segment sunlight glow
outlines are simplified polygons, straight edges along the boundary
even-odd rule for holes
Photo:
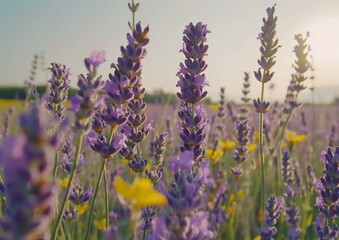
[[[311,24],[309,29],[310,35],[309,41],[315,61],[318,63],[328,63],[332,64],[335,63],[339,63],[339,27],[338,29],[339,23],[339,16],[323,16],[318,18]]]

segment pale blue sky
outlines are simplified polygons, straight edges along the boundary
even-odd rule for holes
[[[239,99],[244,71],[250,71],[253,90],[251,96],[256,97],[259,93],[259,84],[251,73],[259,67],[256,62],[259,57],[259,42],[256,38],[262,25],[262,17],[266,16],[266,8],[276,3],[276,15],[278,16],[277,35],[282,46],[277,56],[277,63],[274,69],[276,74],[273,80],[277,88],[274,93],[274,98],[283,97],[292,72],[291,64],[295,58],[292,52],[295,43],[293,34],[311,32],[310,42],[315,60],[317,86],[339,85],[339,0],[283,0],[279,1],[263,0],[184,0],[165,1],[161,0],[139,0],[141,6],[135,18],[150,27],[148,53],[143,65],[143,83],[147,91],[162,88],[167,91],[176,92],[177,73],[179,62],[185,58],[179,53],[182,43],[182,33],[185,25],[191,22],[203,21],[212,32],[208,37],[209,51],[206,60],[209,66],[206,72],[207,78],[210,83],[209,96],[216,100],[221,86],[225,86],[228,98]],[[56,1],[36,0],[1,0],[0,11],[0,64],[1,84],[6,85],[14,84],[19,85],[28,78],[33,55],[45,52],[46,63],[57,61],[70,67],[72,74],[72,85],[76,85],[77,75],[84,72],[83,58],[88,56],[92,50],[105,50],[107,61],[100,70],[104,80],[110,71],[109,65],[120,55],[119,47],[126,44],[126,34],[129,30],[127,23],[132,18],[127,6],[128,0],[83,0],[79,1],[60,0]],[[42,83],[48,79],[42,73],[37,76],[37,82]]]

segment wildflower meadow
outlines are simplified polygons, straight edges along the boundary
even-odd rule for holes
[[[136,15],[143,7],[133,1],[128,4],[132,20],[124,19],[129,28],[125,43],[120,49],[120,55],[113,64],[106,61],[106,51],[94,50],[82,60],[87,71],[79,75],[63,63],[53,62],[48,66],[47,91],[41,95],[36,91],[34,75],[25,82],[26,96],[25,100],[0,100],[2,119],[0,126],[0,239],[28,240],[45,239],[190,240],[226,239],[235,240],[260,240],[279,239],[283,240],[339,239],[339,152],[338,121],[329,115],[336,111],[312,104],[304,106],[298,97],[310,86],[315,79],[308,33],[296,33],[290,79],[283,102],[271,102],[269,85],[275,82],[275,67],[282,44],[277,36],[278,19],[275,5],[262,9],[262,25],[258,27],[258,36],[252,39],[258,43],[257,68],[243,74],[242,96],[237,103],[227,101],[228,83],[220,89],[219,101],[208,105],[205,100],[209,95],[207,86],[215,84],[205,72],[208,67],[209,36],[213,34],[206,22],[188,22],[182,29],[182,46],[177,53],[182,59],[173,75],[176,80],[168,83],[176,86],[177,90],[174,105],[165,99],[162,104],[148,104],[145,100],[146,89],[143,85],[143,62],[147,57],[151,27]],[[76,95],[69,96],[70,81],[77,77]],[[260,86],[261,92],[253,100],[249,95],[254,84]],[[106,76],[99,72],[104,64],[111,65],[111,73]],[[322,123],[314,121],[316,115],[329,114]]]

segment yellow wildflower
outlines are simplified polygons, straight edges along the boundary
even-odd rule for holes
[[[129,160],[128,159],[124,158],[123,161],[123,162],[127,167]]]
[[[229,200],[229,203],[231,203],[235,201],[236,199],[236,197],[234,193],[231,193]]]
[[[95,220],[93,223],[95,227],[99,230],[105,230],[106,228],[106,219],[104,218],[100,220]]]
[[[303,134],[304,135],[298,135],[294,132],[290,131],[287,131],[287,135],[286,138],[287,136],[287,141],[291,144],[293,144],[306,141],[307,140],[307,136]]]
[[[233,203],[232,201],[227,209],[227,211],[229,218],[229,220],[230,218],[231,220],[236,213],[237,207],[237,203],[235,200]]]
[[[208,107],[212,110],[217,111],[219,110],[219,104],[210,104]]]
[[[81,215],[82,215],[88,210],[89,204],[87,203],[80,205],[78,209],[78,214]]]
[[[257,236],[252,240],[261,240],[261,236],[257,235],[259,236]]]
[[[262,209],[260,208],[257,215],[257,220],[258,222],[262,222],[263,221],[264,213]]]
[[[152,188],[152,183],[149,179],[143,178],[136,178],[131,185],[125,181],[119,176],[117,176],[114,181],[114,185],[116,193],[123,197],[127,201],[131,203],[134,209],[139,209],[137,208],[143,207],[163,205],[167,205],[167,200],[165,196]]]
[[[248,148],[249,152],[254,152],[257,148],[257,144],[251,143],[252,144],[248,144]]]
[[[241,199],[245,196],[245,192],[243,190],[239,190],[238,192],[237,190],[237,198]]]
[[[216,162],[219,158],[223,156],[223,151],[219,149],[214,150],[210,149],[209,148],[206,152],[206,156],[213,162]]]
[[[236,144],[234,141],[228,140],[224,140],[226,141],[220,141],[219,143],[220,147],[221,147],[225,150],[223,151],[234,149]]]
[[[259,140],[260,136],[259,131],[255,131],[257,132],[254,132],[253,137],[254,142],[259,142]]]
[[[65,177],[65,178],[59,180],[59,183],[62,188],[66,188],[68,184],[69,180],[69,177]]]

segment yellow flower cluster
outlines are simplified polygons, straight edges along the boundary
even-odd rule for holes
[[[219,145],[224,151],[234,149],[236,145],[237,144],[233,141],[229,140],[224,140],[226,141],[221,141],[220,140]]]
[[[287,141],[291,144],[293,144],[303,142],[307,140],[307,135],[301,134],[303,135],[298,135],[294,132],[290,131],[287,131],[286,134]]]
[[[219,160],[219,158],[223,156],[223,151],[219,149],[214,150],[212,149],[208,149],[206,152],[206,156],[213,162],[215,162]]]

